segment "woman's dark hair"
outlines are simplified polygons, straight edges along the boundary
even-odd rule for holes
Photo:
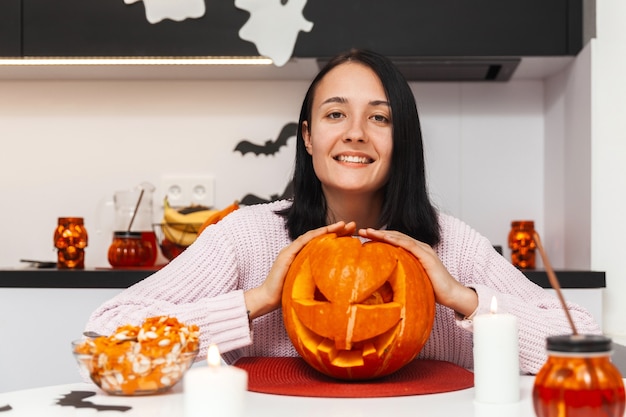
[[[379,223],[386,225],[387,229],[400,231],[428,244],[433,245],[439,242],[440,234],[436,211],[430,201],[427,191],[421,130],[414,96],[406,80],[395,66],[388,58],[370,51],[354,49],[336,56],[325,65],[313,80],[307,92],[302,105],[298,126],[295,164],[293,179],[293,205],[279,213],[286,217],[286,222],[290,237],[294,239],[307,231],[327,224],[327,208],[320,181],[315,174],[311,157],[305,148],[302,131],[303,122],[311,120],[312,105],[317,86],[329,71],[341,64],[348,62],[360,63],[372,69],[381,81],[391,108],[393,132],[393,149],[389,177],[384,189],[384,200]]]

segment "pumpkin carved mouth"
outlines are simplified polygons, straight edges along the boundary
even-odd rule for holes
[[[297,350],[310,365],[328,375],[346,379],[365,379],[391,373],[415,357],[428,338],[434,316],[434,297],[430,283],[419,261],[402,249],[379,242],[362,243],[357,239],[329,234],[313,240],[300,252],[289,271],[283,292],[283,314],[288,333]]]

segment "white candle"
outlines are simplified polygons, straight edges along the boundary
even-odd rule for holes
[[[211,345],[208,350],[207,357],[207,367],[195,367],[188,370],[183,378],[183,400],[185,417],[205,417],[209,416],[232,417],[242,417],[245,412],[245,394],[247,390],[248,377],[246,371],[232,366],[221,366],[221,360],[217,346]]]
[[[475,400],[482,403],[501,404],[520,401],[520,385],[518,331],[517,318],[510,314],[497,314],[497,301],[494,296],[491,302],[491,313],[476,316],[473,321],[474,333],[474,376]]]

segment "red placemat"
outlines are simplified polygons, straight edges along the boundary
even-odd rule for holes
[[[311,397],[336,397],[351,398],[384,397],[429,394],[455,391],[473,387],[473,373],[450,362],[431,360],[415,360],[394,373],[385,377],[374,380],[362,381],[342,381],[323,375],[307,364],[301,357],[243,357],[234,365],[248,372],[248,390],[261,393]]]

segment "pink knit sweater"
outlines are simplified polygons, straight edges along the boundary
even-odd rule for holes
[[[126,323],[138,324],[147,317],[159,315],[175,316],[182,322],[199,324],[201,331],[201,350],[198,359],[205,358],[208,344],[217,343],[227,362],[231,363],[241,356],[298,356],[283,327],[282,312],[278,310],[254,320],[252,333],[249,326],[243,292],[263,283],[279,251],[290,242],[283,219],[273,212],[287,206],[287,201],[242,207],[215,225],[211,226],[184,252],[162,269],[106,302],[92,314],[85,328],[106,334]],[[532,282],[495,251],[488,240],[459,220],[440,213],[441,241],[434,249],[452,276],[465,285],[476,289],[479,301],[477,313],[488,312],[492,296],[497,295],[499,311],[517,315],[519,322],[520,367],[523,373],[536,373],[545,361],[545,336],[571,333],[566,317],[557,299]],[[437,304],[435,321],[429,340],[418,357],[449,361],[469,369],[473,367],[471,320],[457,320],[453,311]],[[570,305],[570,311],[580,333],[599,333],[600,329],[588,312],[576,305]]]

